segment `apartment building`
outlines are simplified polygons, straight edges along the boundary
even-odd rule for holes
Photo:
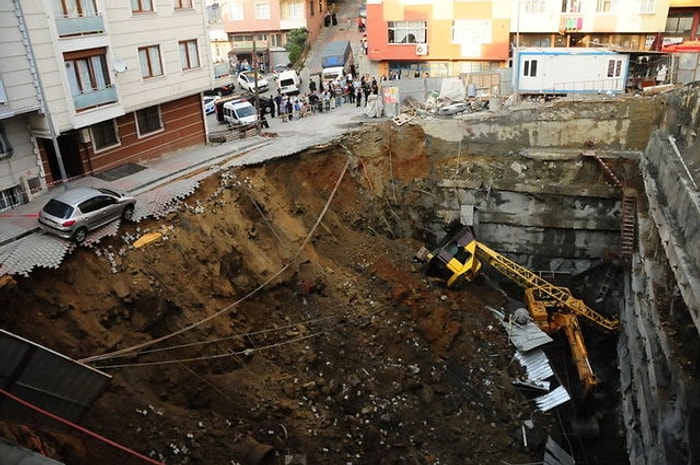
[[[323,25],[323,15],[327,9],[326,0],[222,0],[211,5],[218,18],[214,23],[220,22],[220,26],[213,28],[224,32],[214,32],[212,46],[216,50],[215,55],[221,59],[224,51],[232,72],[236,72],[247,66],[262,67],[267,73],[276,65],[288,65],[288,55],[285,49],[288,33],[295,29],[307,29],[310,41],[315,41]]]
[[[0,76],[0,212],[29,200],[32,191],[36,192],[42,188],[41,178],[42,174],[40,158],[27,128],[30,115],[40,112],[43,108],[38,79],[24,29],[20,27],[20,19],[15,14],[14,5],[10,2],[1,2],[0,7]]]
[[[505,66],[509,58],[511,9],[509,2],[445,0],[431,1],[401,0],[367,0],[367,26],[368,58],[381,64],[382,74],[405,77],[424,76],[426,72],[431,76],[451,76]]]
[[[694,41],[698,40],[698,29],[700,22],[700,0],[670,0],[669,9],[662,40],[657,43],[662,46],[678,43],[685,41]]]
[[[28,190],[41,189],[60,180],[102,171],[124,164],[157,157],[178,149],[204,143],[206,131],[200,93],[213,87],[212,66],[202,0],[134,0],[117,2],[105,0],[12,0],[0,7],[4,39],[9,40],[0,53],[0,77],[5,83],[5,103],[2,109],[17,109],[2,113],[4,132],[13,148],[11,161],[0,165],[0,190],[18,189],[26,195]]]
[[[643,51],[651,49],[658,34],[664,30],[669,9],[669,0],[511,0],[513,14],[510,28],[515,46],[522,47],[611,47],[632,51]]]

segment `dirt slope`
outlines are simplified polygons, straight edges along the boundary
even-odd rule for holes
[[[418,189],[429,168],[420,128],[379,126],[333,147],[261,166],[216,174],[205,181],[186,206],[166,219],[125,227],[131,235],[161,229],[164,239],[140,249],[130,248],[120,237],[101,245],[99,252],[81,248],[57,271],[38,271],[0,294],[0,326],[77,359],[130,347],[167,335],[212,316],[207,322],[138,353],[93,362],[115,378],[84,420],[84,426],[167,464],[286,463],[305,458],[308,464],[437,463],[499,464],[541,462],[544,431],[557,417],[541,414],[510,383],[517,372],[505,334],[487,307],[501,307],[505,297],[492,288],[477,283],[462,291],[448,291],[424,277],[412,256],[423,243],[412,238],[430,211],[426,206],[411,203],[410,190]],[[70,465],[144,463],[82,434],[59,435],[37,429],[4,425],[2,433],[33,448],[39,442],[49,455]],[[347,170],[330,205],[306,246],[300,247],[322,212],[347,162]],[[527,449],[522,445],[521,424],[531,418],[535,423]],[[273,446],[275,453],[264,447],[250,448],[250,443]],[[111,274],[109,252],[119,271]],[[180,348],[147,353],[143,352],[176,346]]]

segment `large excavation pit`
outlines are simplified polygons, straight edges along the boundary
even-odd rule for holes
[[[199,189],[176,211],[159,220],[147,220],[94,249],[80,248],[57,270],[39,270],[2,290],[0,320],[4,328],[113,375],[112,384],[83,419],[84,426],[166,464],[245,462],[253,463],[380,464],[541,463],[553,441],[582,464],[628,463],[634,453],[634,395],[638,374],[620,366],[639,364],[620,341],[631,338],[625,331],[609,331],[581,320],[590,365],[600,383],[583,399],[570,346],[562,331],[550,334],[552,341],[542,347],[553,370],[550,391],[525,386],[526,374],[504,325],[493,310],[510,314],[523,305],[523,289],[486,263],[477,278],[448,289],[442,279],[428,277],[415,255],[422,245],[433,249],[458,225],[470,225],[478,240],[521,266],[566,289],[602,315],[629,325],[630,289],[640,254],[639,239],[644,236],[646,253],[657,241],[652,228],[644,228],[648,209],[640,160],[642,152],[629,129],[616,139],[534,145],[512,137],[497,144],[477,122],[451,122],[472,136],[455,137],[440,120],[421,124],[380,123],[355,131],[331,146],[314,148],[295,156],[251,167],[221,170],[201,182]],[[38,430],[33,434],[65,464],[127,463],[129,455],[75,430],[69,434]],[[670,324],[677,326],[691,355],[697,352],[697,337],[687,334],[682,304],[677,303]],[[571,398],[549,409],[535,401],[561,385]],[[3,434],[26,445],[33,441],[22,428],[2,424]],[[134,239],[157,230],[162,238],[137,249],[131,245]],[[624,226],[633,214],[633,241],[626,240]],[[636,208],[625,210],[632,195]]]

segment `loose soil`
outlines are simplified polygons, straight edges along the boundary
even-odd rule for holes
[[[459,290],[448,290],[438,281],[426,277],[412,255],[435,236],[421,226],[436,219],[420,191],[432,171],[448,171],[450,159],[429,160],[424,148],[424,136],[419,126],[392,127],[387,123],[347,137],[341,144],[258,166],[220,172],[205,180],[179,211],[166,218],[121,227],[132,236],[160,230],[162,239],[137,250],[118,237],[99,244],[99,253],[82,247],[57,270],[40,270],[4,289],[0,296],[0,326],[77,360],[134,347],[162,337],[161,343],[89,363],[115,377],[81,422],[85,427],[145,455],[170,464],[274,463],[343,464],[509,464],[542,462],[545,437],[550,433],[568,449],[559,412],[540,413],[531,401],[533,394],[516,389],[511,383],[522,371],[512,360],[514,350],[490,308],[503,308],[509,301],[504,294],[481,279]],[[2,435],[70,465],[145,463],[80,432],[61,433],[3,424]],[[495,159],[473,158],[475,165],[489,166]],[[608,463],[588,456],[588,463]]]

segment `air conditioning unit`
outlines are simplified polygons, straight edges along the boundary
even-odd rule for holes
[[[91,142],[91,136],[90,131],[88,128],[84,128],[79,130],[80,140],[80,142],[86,144]]]
[[[416,44],[415,53],[419,56],[424,56],[428,54],[428,48],[427,44]]]

